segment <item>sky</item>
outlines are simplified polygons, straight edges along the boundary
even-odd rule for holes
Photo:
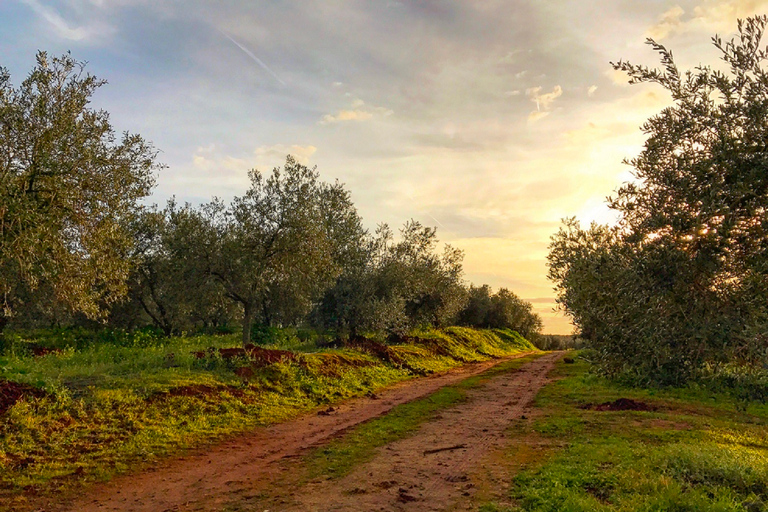
[[[605,198],[633,175],[624,161],[643,150],[642,122],[672,102],[662,87],[632,84],[609,64],[621,60],[657,67],[659,58],[645,42],[649,36],[671,49],[681,69],[719,61],[709,37],[734,35],[737,19],[768,12],[768,0],[582,0],[262,1],[230,0],[0,0],[0,66],[7,68],[18,85],[32,68],[37,50],[56,55],[69,51],[78,60],[89,62],[85,70],[109,82],[93,97],[93,106],[108,111],[115,129],[140,134],[154,144],[164,165],[151,200],[163,204],[169,197],[198,204],[217,196],[226,200],[246,192],[249,168],[268,172],[292,153],[301,163],[317,167],[323,180],[345,183],[368,229],[384,222],[396,228],[411,218],[437,228],[440,240],[465,251],[464,269],[469,282],[508,288],[531,303],[544,320],[546,333],[571,333],[569,318],[555,311],[553,284],[545,278],[548,241],[565,217],[575,216],[583,222],[613,222],[616,216],[605,207]]]

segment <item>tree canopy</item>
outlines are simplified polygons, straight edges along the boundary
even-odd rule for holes
[[[91,96],[106,82],[84,72],[84,65],[67,55],[52,58],[40,51],[34,69],[18,88],[13,87],[9,72],[0,67],[0,300],[2,304],[0,320],[3,326],[25,302],[33,301],[37,290],[54,293],[58,300],[71,309],[95,317],[103,315],[107,307],[125,294],[130,262],[126,257],[133,243],[128,225],[140,210],[139,200],[148,195],[154,183],[155,172],[161,167],[156,161],[156,150],[139,135],[125,133],[119,138],[110,125],[108,112],[89,108]]]
[[[249,188],[228,203],[216,198],[199,206],[169,201],[165,207],[141,205],[152,188],[159,168],[154,148],[137,134],[116,135],[105,111],[91,108],[92,96],[105,82],[85,72],[85,65],[68,55],[51,58],[41,52],[29,77],[14,89],[8,71],[0,69],[0,331],[12,320],[17,327],[74,324],[93,326],[95,321],[126,329],[150,325],[168,335],[200,329],[242,327],[242,342],[248,344],[254,331],[260,336],[274,326],[312,326],[342,338],[372,335],[399,340],[414,328],[451,326],[462,316],[470,294],[463,279],[463,251],[438,242],[436,229],[411,220],[397,234],[384,224],[372,235],[365,229],[350,194],[342,184],[324,182],[315,168],[306,167],[288,154],[284,165],[267,174],[251,169]],[[517,328],[533,334],[541,325],[530,304],[503,289],[491,298],[492,306],[483,321],[490,325]]]
[[[705,363],[738,359],[746,361],[766,360],[768,315],[768,74],[764,68],[768,50],[760,46],[768,17],[758,16],[738,22],[738,36],[724,43],[718,35],[711,40],[728,68],[725,72],[703,65],[682,74],[668,49],[649,38],[648,44],[661,55],[661,70],[619,61],[613,68],[627,72],[631,83],[658,83],[670,93],[674,104],[648,120],[642,127],[647,137],[642,153],[628,162],[634,169],[635,181],[620,188],[608,205],[620,213],[621,223],[615,228],[593,226],[586,232],[572,219],[553,237],[549,259],[550,276],[556,284],[560,303],[599,350],[603,368],[611,372],[633,373],[644,379],[665,382],[683,381]]]

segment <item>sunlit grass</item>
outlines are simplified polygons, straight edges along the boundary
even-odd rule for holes
[[[544,388],[535,402],[546,414],[531,424],[523,435],[535,436],[544,447],[535,462],[529,464],[513,477],[514,484],[510,496],[513,506],[486,504],[482,510],[571,511],[763,511],[768,503],[768,412],[763,404],[751,404],[748,415],[738,401],[727,394],[716,394],[698,387],[661,390],[624,387],[587,373],[587,364],[577,360],[576,364],[559,364],[555,373],[565,378]],[[657,407],[655,411],[594,411],[583,406],[613,401],[620,397],[636,399]]]

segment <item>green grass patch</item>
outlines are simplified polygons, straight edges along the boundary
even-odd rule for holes
[[[680,389],[640,389],[621,386],[588,373],[588,364],[578,358],[576,364],[559,363],[555,373],[563,378],[542,389],[535,403],[545,414],[530,425],[522,435],[536,436],[550,446],[547,454],[514,476],[511,494],[512,507],[488,504],[481,510],[575,511],[768,511],[768,411],[764,403],[753,403],[745,410],[742,399],[696,387]],[[598,411],[588,405],[612,402],[619,398],[629,398],[650,405],[654,410]]]
[[[388,363],[367,352],[348,349],[319,349],[289,337],[265,348],[294,348],[294,358],[254,369],[245,379],[235,372],[250,366],[248,359],[223,359],[210,349],[239,346],[238,335],[181,337],[131,340],[127,335],[103,343],[89,344],[73,339],[46,339],[46,345],[61,348],[61,352],[35,357],[25,347],[27,340],[17,338],[0,359],[0,379],[40,387],[48,394],[41,398],[26,397],[0,415],[0,503],[12,503],[24,493],[48,494],[73,489],[84,482],[108,479],[119,473],[151,463],[156,459],[264,425],[287,419],[311,408],[372,392],[395,382],[462,364],[535,349],[515,334],[462,330],[460,335],[442,331],[429,331],[429,338],[444,340],[446,347],[435,347],[434,341],[422,343],[419,332],[408,343],[391,347],[407,364]],[[192,353],[207,350],[215,355],[199,358]]]

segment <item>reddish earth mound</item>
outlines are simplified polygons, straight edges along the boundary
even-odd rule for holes
[[[44,356],[50,354],[57,354],[63,352],[62,349],[45,347],[40,345],[35,344],[31,344],[30,349],[33,355],[37,357]]]
[[[405,369],[415,375],[425,376],[433,371],[415,367],[408,363],[406,359],[399,354],[388,345],[363,337],[358,337],[348,341],[346,344],[347,347],[370,353],[379,359],[385,362],[401,368]]]
[[[438,338],[421,338],[407,337],[406,340],[409,344],[419,345],[425,348],[434,354],[439,356],[456,357],[448,348],[446,345],[446,341]],[[457,359],[461,361],[465,361],[461,358]]]
[[[192,352],[194,356],[199,359],[218,354],[221,358],[229,360],[237,358],[248,359],[254,367],[260,367],[282,361],[296,361],[296,354],[289,351],[266,349],[251,344],[247,344],[244,348],[240,347],[232,348],[223,348],[219,349],[211,348],[205,351]]]
[[[653,411],[657,410],[657,407],[643,402],[625,398],[621,398],[611,402],[607,402],[600,404],[587,404],[581,408],[599,411]]]
[[[23,398],[28,397],[42,398],[48,394],[44,391],[29,385],[12,382],[4,379],[0,379],[0,416],[8,410],[17,402]]]
[[[306,359],[301,361],[300,365],[306,369],[311,368],[322,375],[330,377],[340,377],[344,371],[353,368],[359,368],[372,366],[377,363],[359,357],[352,357],[346,354],[338,353],[322,353],[315,355],[312,361]]]
[[[356,337],[356,338],[349,340],[346,345],[348,347],[358,349],[362,351],[370,353],[379,359],[386,362],[398,365],[402,365],[406,363],[399,355],[388,346],[382,343],[363,337]]]

